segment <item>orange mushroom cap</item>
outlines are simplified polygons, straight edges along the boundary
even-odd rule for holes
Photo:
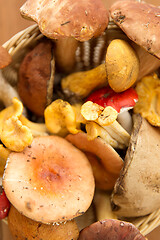
[[[70,143],[61,137],[55,136],[47,136],[45,137],[38,137],[34,139],[30,147],[26,147],[23,152],[18,153],[12,152],[9,156],[3,179],[3,186],[9,200],[19,212],[33,220],[45,223],[58,222],[69,220],[82,214],[88,209],[92,201],[95,187],[94,180],[91,167],[85,155],[80,150],[76,148]]]

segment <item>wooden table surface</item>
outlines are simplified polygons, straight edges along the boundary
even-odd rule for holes
[[[1,45],[9,39],[15,34],[21,30],[22,30],[34,23],[32,22],[22,18],[19,12],[19,8],[22,6],[25,1],[26,0],[0,0],[0,45]],[[159,240],[160,238],[160,227],[159,227],[147,236],[148,238],[148,240]],[[146,1],[156,5],[160,5],[160,0],[146,0]],[[106,6],[111,5],[109,4],[115,0],[102,0],[105,2]]]

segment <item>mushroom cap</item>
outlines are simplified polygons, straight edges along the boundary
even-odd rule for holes
[[[160,58],[160,32],[159,28],[160,22],[160,8],[150,4],[142,2],[130,1],[118,1],[113,4],[110,9],[111,16],[116,24],[124,31],[129,38],[137,44],[141,46],[150,53],[154,55],[159,58]]]
[[[30,147],[26,147],[24,151],[19,153],[12,152],[9,156],[3,180],[3,184],[7,197],[19,212],[33,220],[44,223],[59,222],[72,219],[82,214],[88,209],[92,201],[95,187],[92,170],[88,160],[82,152],[64,139],[57,136],[48,136],[44,137],[38,137],[34,139]]]
[[[42,116],[47,105],[51,103],[53,96],[54,74],[55,69],[54,68],[55,63],[53,56],[53,45],[50,40],[46,40],[41,42],[28,53],[24,58],[20,66],[19,72],[18,87],[18,92],[21,98],[24,105],[33,112],[37,115]]]
[[[1,69],[7,66],[11,63],[12,59],[10,55],[7,51],[6,49],[1,46],[0,47],[0,69]]]
[[[64,37],[73,37],[78,40],[83,41],[89,40],[90,38],[95,37],[102,33],[108,25],[108,12],[101,0],[94,0],[94,2],[91,0],[83,0],[79,1],[75,0],[56,0],[58,1],[47,0],[43,1],[39,0],[28,0],[20,9],[22,16],[32,19],[38,23],[41,32],[46,36],[50,38],[54,38],[56,39]],[[98,9],[98,14],[96,13]]]
[[[108,144],[103,140],[101,138],[97,138],[89,141],[87,138],[87,134],[85,133],[80,133],[76,134],[73,134],[75,135],[70,134],[65,138],[75,146],[84,152],[90,153],[94,156],[98,158],[98,160],[102,165],[106,172],[106,182],[107,189],[112,189],[114,185],[116,180],[119,176],[120,171],[123,165],[123,161],[117,152]]]
[[[160,194],[160,153],[160,133],[159,129],[152,126],[143,118],[139,114],[135,114],[133,118],[134,122],[133,130],[131,136],[131,138],[125,158],[124,165],[123,169],[121,171],[120,176],[117,180],[113,191],[111,200],[113,209],[116,215],[126,217],[134,217],[143,216],[149,214],[159,208],[160,208],[160,200],[159,202]]]
[[[96,222],[82,230],[80,233],[78,240],[91,240],[89,239],[96,240],[126,240],[124,239],[131,240],[145,240],[145,238],[136,227],[132,224],[128,222],[118,220],[114,219],[107,219],[105,220],[104,220]]]

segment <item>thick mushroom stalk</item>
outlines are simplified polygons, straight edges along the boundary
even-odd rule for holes
[[[72,0],[57,1],[47,0],[44,1],[38,0],[35,1],[29,0],[19,9],[23,17],[29,18],[37,22],[39,26],[41,32],[46,36],[53,39],[57,39],[67,37],[73,37],[80,41],[84,41],[88,40],[93,37],[100,35],[104,31],[108,24],[108,12],[101,0],[95,0],[94,2],[91,0],[84,0],[80,1]],[[97,13],[98,8],[98,15]]]

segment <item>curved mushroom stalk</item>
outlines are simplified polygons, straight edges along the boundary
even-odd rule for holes
[[[154,211],[160,207],[160,200],[159,202],[160,194],[160,180],[160,168],[159,164],[160,158],[159,151],[160,153],[160,134],[159,129],[153,127],[143,118],[139,115],[134,115],[134,125],[124,163],[124,166],[119,178],[116,183],[114,189],[112,196],[112,201],[113,211],[119,216],[130,217],[134,217],[146,215]]]
[[[95,0],[94,2],[91,0],[81,0],[83,1],[67,0],[62,1],[60,0],[56,1],[48,0],[43,1],[39,0],[34,1],[28,0],[20,9],[22,16],[29,18],[37,22],[39,26],[41,32],[46,36],[53,39],[57,39],[67,37],[73,37],[80,41],[84,41],[88,40],[93,37],[100,35],[104,31],[108,24],[108,11],[104,6],[101,0]],[[96,14],[98,8],[98,14]]]

